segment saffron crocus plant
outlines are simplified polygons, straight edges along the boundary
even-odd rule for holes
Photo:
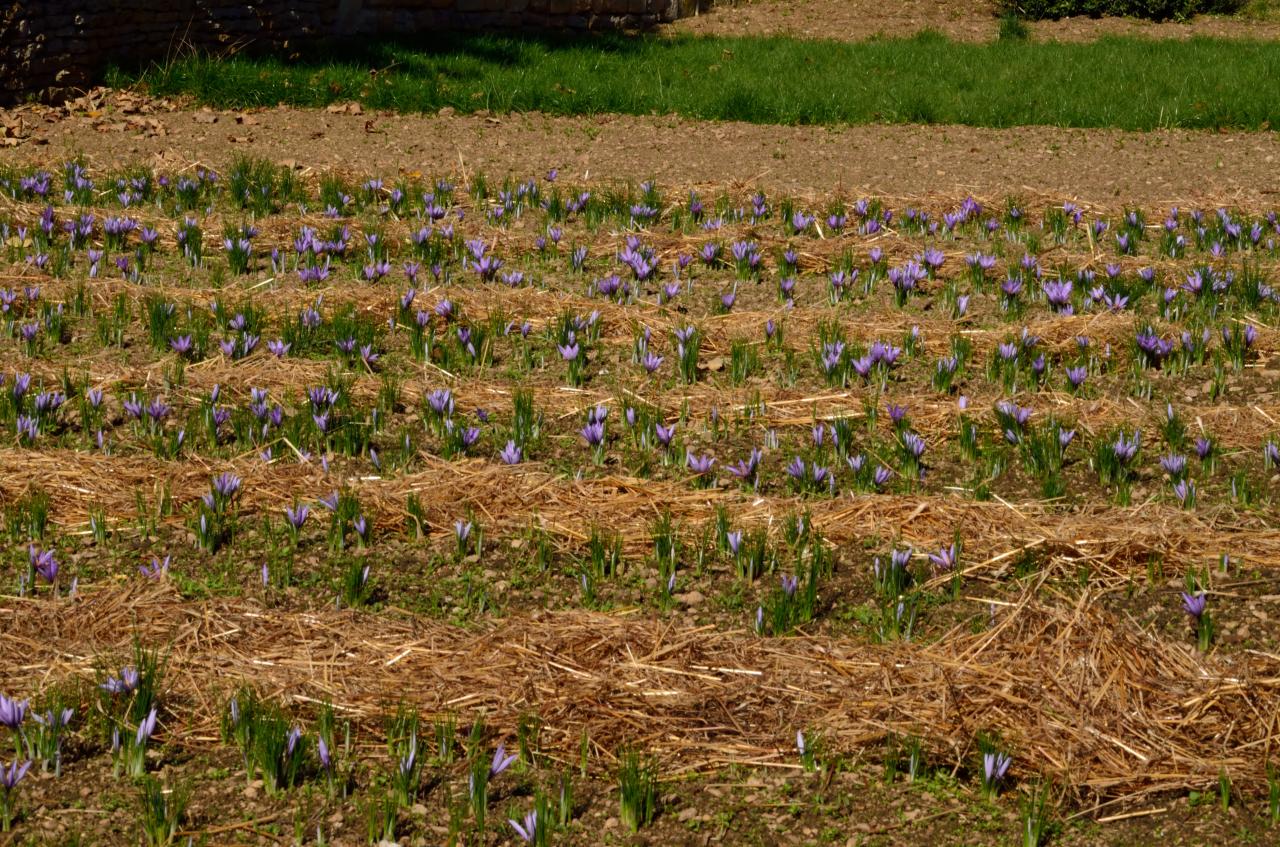
[[[55,697],[46,712],[34,714],[34,719],[37,725],[33,746],[37,757],[40,759],[43,771],[48,772],[52,766],[56,778],[61,775],[61,756],[63,736],[74,714],[74,708],[62,707],[60,698]]]
[[[1207,606],[1207,594],[1202,590],[1192,592],[1184,591],[1181,595],[1183,609],[1190,618],[1197,637],[1197,646],[1203,652],[1207,652],[1212,642],[1213,636],[1213,620]]]
[[[478,827],[483,831],[485,823],[489,795],[488,790],[489,782],[509,768],[517,759],[516,755],[506,753],[504,744],[500,742],[491,760],[487,762],[480,754],[480,747],[473,747],[468,786],[469,798],[473,817]]]
[[[525,843],[541,847],[546,841],[546,828],[536,810],[530,810],[524,816],[523,820],[508,819],[508,823],[513,829],[518,837]]]
[[[796,743],[797,749],[803,769],[809,773],[815,772],[819,767],[817,758],[819,739],[816,735],[797,729],[796,736]]]
[[[8,832],[16,815],[15,797],[17,785],[23,780],[33,763],[29,760],[21,764],[16,760],[6,767],[0,760],[0,831]]]
[[[1115,484],[1118,500],[1123,504],[1127,503],[1129,495],[1129,484],[1132,478],[1137,455],[1141,445],[1141,430],[1135,430],[1131,438],[1122,431],[1115,432],[1114,439],[1107,438],[1099,439],[1095,451],[1095,465],[1100,481],[1103,485]]]
[[[409,736],[405,751],[396,764],[396,769],[393,775],[393,783],[398,800],[402,806],[407,806],[415,802],[421,777],[422,764],[417,755],[417,736],[416,732]]]
[[[112,749],[116,756],[116,766],[117,774],[122,766],[130,777],[138,778],[146,774],[146,746],[156,730],[158,716],[156,708],[152,707],[148,713],[132,731],[128,726],[114,728],[112,734]]]
[[[13,735],[15,755],[21,757],[24,751],[24,747],[29,747],[22,726],[29,710],[29,700],[19,700],[0,695],[0,725],[8,728]]]
[[[983,787],[988,796],[994,798],[999,792],[1013,759],[1007,754],[994,750],[987,750],[983,755]]]
[[[578,432],[593,452],[593,459],[596,464],[603,464],[605,437],[605,424],[603,420],[590,421]]]
[[[908,430],[901,433],[899,445],[901,461],[900,472],[905,478],[915,480],[923,479],[924,466],[923,457],[926,450],[926,443],[917,433]]]
[[[583,379],[583,367],[585,357],[581,348],[575,339],[571,339],[567,344],[556,345],[561,357],[568,364],[567,379],[570,386],[575,387],[581,386]]]

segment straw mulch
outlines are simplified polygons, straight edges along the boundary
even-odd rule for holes
[[[296,502],[312,502],[342,486],[356,494],[366,515],[383,531],[399,531],[405,526],[407,498],[417,496],[433,533],[450,533],[454,521],[471,509],[491,537],[513,537],[537,524],[570,549],[584,543],[594,525],[619,534],[632,555],[649,551],[651,525],[664,511],[691,533],[714,518],[716,506],[725,505],[737,527],[780,529],[782,518],[806,510],[829,543],[854,549],[868,536],[923,547],[949,544],[958,530],[964,540],[967,565],[975,572],[1001,577],[1024,550],[1035,550],[1044,567],[1060,566],[1070,573],[1085,565],[1096,574],[1144,572],[1154,555],[1172,570],[1203,567],[1225,551],[1250,567],[1271,568],[1280,560],[1280,533],[1263,513],[1238,512],[1220,507],[1189,512],[1168,504],[1149,501],[1125,508],[1099,503],[1067,511],[1039,502],[976,501],[959,495],[867,495],[814,500],[782,495],[760,496],[734,489],[697,490],[678,480],[649,480],[618,474],[579,479],[551,472],[538,462],[512,467],[482,460],[450,461],[429,458],[426,470],[388,478],[372,475],[323,474],[317,463],[280,462],[268,465],[251,456],[231,461],[196,457],[182,462],[167,462],[148,457],[0,449],[0,505],[13,501],[35,484],[50,496],[53,519],[66,525],[87,521],[90,509],[102,508],[111,521],[129,521],[137,512],[138,495],[152,509],[166,486],[175,508],[171,523],[185,520],[185,507],[207,492],[213,475],[230,470],[244,479],[239,508],[243,515],[275,513]]]
[[[1225,769],[1236,782],[1261,782],[1280,718],[1280,657],[1249,654],[1227,663],[1130,627],[1094,607],[1087,595],[1056,607],[1029,598],[994,611],[991,627],[979,633],[956,630],[932,644],[871,645],[851,640],[800,637],[773,639],[627,615],[560,612],[499,620],[472,632],[433,620],[329,610],[307,612],[262,608],[250,601],[186,602],[164,585],[101,589],[67,602],[8,600],[0,609],[0,691],[29,694],[64,679],[96,680],[102,669],[126,660],[133,637],[168,648],[165,732],[188,746],[215,743],[215,725],[229,691],[246,683],[300,708],[321,700],[373,730],[401,697],[427,714],[456,713],[464,720],[483,711],[490,726],[509,738],[521,716],[537,715],[549,753],[571,759],[584,731],[602,755],[631,744],[661,754],[671,769],[706,769],[732,762],[795,767],[795,730],[819,731],[829,752],[876,755],[888,732],[921,736],[938,764],[973,766],[975,733],[996,732],[1015,754],[1018,777],[1045,774],[1084,793],[1112,797],[1206,785]]]

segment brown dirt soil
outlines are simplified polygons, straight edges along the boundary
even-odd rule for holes
[[[992,197],[1039,194],[1107,207],[1230,204],[1257,209],[1271,209],[1280,190],[1275,178],[1280,142],[1274,133],[1136,132],[1038,127],[993,130],[950,126],[780,127],[731,122],[702,122],[672,117],[625,117],[560,118],[538,114],[413,116],[363,112],[353,104],[343,112],[279,108],[247,114],[190,109],[140,109],[135,99],[122,108],[109,93],[96,109],[55,109],[0,117],[23,123],[26,142],[3,155],[15,163],[83,154],[91,165],[110,166],[122,160],[152,160],[168,168],[200,161],[220,168],[241,155],[370,172],[470,173],[479,170],[494,178],[508,172],[521,178],[557,167],[570,180],[658,180],[668,185],[693,184],[781,190],[798,195],[872,194],[890,199],[977,194]]]
[[[702,35],[743,36],[777,35],[855,41],[878,37],[907,37],[929,29],[961,41],[990,41],[998,37],[999,25],[995,3],[990,0],[902,0],[892,3],[857,0],[731,0],[721,3],[708,12],[676,23],[672,30]],[[1280,21],[1213,16],[1201,16],[1186,22],[1155,23],[1136,19],[1075,17],[1056,21],[1031,22],[1027,25],[1034,40],[1080,42],[1112,35],[1173,39],[1200,37],[1266,39],[1280,38]]]

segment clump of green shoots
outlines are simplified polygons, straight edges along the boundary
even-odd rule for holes
[[[245,688],[231,698],[222,720],[222,732],[224,737],[235,742],[240,749],[249,782],[259,774],[269,795],[290,787],[298,782],[305,756],[302,729],[287,720],[277,705],[261,701],[251,689]]]
[[[679,375],[684,383],[691,384],[697,381],[699,348],[701,337],[698,329],[691,325],[683,328],[674,330]]]
[[[468,787],[468,795],[472,816],[477,829],[481,832],[485,830],[489,795],[489,785],[491,780],[502,773],[517,759],[516,755],[506,753],[504,744],[500,742],[491,760],[487,757],[484,742],[484,724],[479,718],[474,726],[470,737],[468,755],[470,761]]]
[[[45,701],[45,709],[33,715],[36,726],[34,737],[31,741],[31,747],[35,758],[40,761],[42,771],[47,772],[52,769],[56,777],[61,777],[62,750],[63,738],[74,715],[74,708],[66,706],[61,693],[56,692]]]
[[[657,777],[656,768],[652,761],[642,759],[640,755],[634,751],[626,751],[621,755],[618,776],[620,796],[620,820],[633,834],[652,822],[657,810]]]
[[[800,729],[796,734],[796,745],[802,767],[806,773],[812,773],[820,769],[819,756],[822,740],[820,735]]]
[[[909,782],[913,782],[924,774],[925,760],[923,742],[918,736],[912,736],[902,739],[891,732],[886,739],[886,749],[884,779],[886,783],[892,783],[900,772],[905,774]]]
[[[392,781],[395,796],[400,805],[407,806],[415,802],[422,773],[423,762],[418,753],[420,719],[417,709],[402,702],[393,716],[388,720],[386,732],[388,753],[395,764]]]
[[[1094,465],[1102,485],[1112,485],[1116,487],[1117,499],[1123,506],[1129,502],[1130,486],[1136,464],[1136,458],[1141,445],[1141,431],[1136,429],[1130,438],[1120,429],[1113,433],[1114,437],[1100,438],[1095,446]]]
[[[164,665],[157,650],[146,650],[139,641],[134,644],[134,664],[121,669],[118,676],[108,674],[99,686],[99,710],[106,717],[117,774],[123,767],[131,777],[145,774],[146,747],[157,726],[159,692]]]
[[[1052,811],[1049,805],[1051,786],[1042,783],[1035,786],[1024,801],[1022,814],[1023,828],[1023,847],[1042,847],[1049,839],[1053,830]]]
[[[139,828],[148,847],[164,847],[173,843],[184,815],[190,796],[190,790],[184,786],[165,788],[158,780],[147,776],[142,782],[138,799],[140,824]]]
[[[1280,769],[1273,764],[1268,764],[1267,769],[1268,795],[1268,808],[1271,823],[1273,827],[1280,824]]]

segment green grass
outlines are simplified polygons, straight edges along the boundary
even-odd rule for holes
[[[311,52],[318,58],[289,63],[274,57],[218,59],[195,56],[138,73],[115,70],[109,74],[112,85],[143,81],[158,95],[189,94],[210,105],[233,108],[273,105],[319,106],[355,98],[369,108],[430,113],[448,105],[461,112],[535,110],[555,114],[677,114],[693,118],[788,124],[940,123],[995,127],[1046,125],[1144,130],[1163,127],[1258,129],[1280,124],[1280,76],[1269,71],[1280,66],[1280,43],[1205,39],[1184,41],[1108,38],[1089,43],[1037,43],[1010,39],[984,44],[960,44],[929,32],[912,38],[849,43],[784,38],[592,37],[444,34],[412,41],[384,41]]]
[[[1002,0],[1000,5],[1003,9],[1034,20],[1047,19],[1058,19],[1070,16],[1089,16],[1093,17],[1118,16],[1145,18],[1158,21],[1171,20],[1184,20],[1200,14],[1229,14],[1239,10],[1244,0]]]

